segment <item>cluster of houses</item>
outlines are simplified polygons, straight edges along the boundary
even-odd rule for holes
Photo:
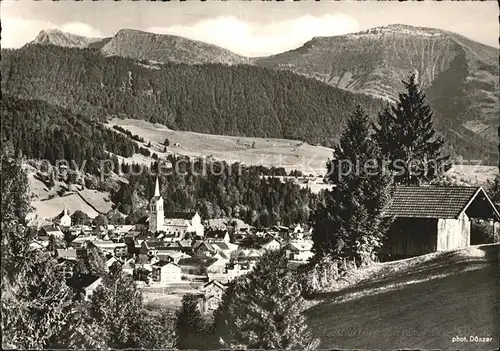
[[[163,203],[157,182],[154,196],[150,202],[148,215],[141,219],[134,225],[110,225],[96,228],[84,225],[72,225],[70,215],[66,209],[57,224],[39,227],[37,239],[32,242],[32,248],[43,248],[49,246],[50,236],[65,244],[57,249],[55,254],[61,265],[61,270],[71,284],[82,286],[82,293],[88,298],[101,281],[98,277],[83,277],[76,282],[72,280],[72,268],[77,260],[84,257],[88,245],[92,245],[100,250],[107,258],[106,266],[108,270],[115,262],[120,264],[123,271],[130,275],[137,281],[143,281],[145,285],[155,287],[165,287],[196,281],[213,281],[217,283],[211,291],[252,270],[256,263],[265,252],[284,248],[291,260],[306,261],[313,257],[310,231],[299,225],[288,227],[278,225],[270,228],[255,228],[238,219],[212,219],[203,222],[197,212],[163,212]]]
[[[67,247],[57,249],[57,257],[67,278],[72,281],[71,262],[77,261],[90,243],[101,250],[107,257],[106,268],[118,262],[123,271],[144,284],[150,286],[164,287],[196,281],[209,281],[201,290],[203,310],[215,310],[226,284],[237,277],[250,272],[262,255],[268,251],[284,249],[290,260],[305,262],[313,257],[311,234],[311,229],[299,224],[291,227],[277,225],[270,228],[254,228],[238,219],[212,219],[203,222],[198,213],[165,213],[157,181],[154,195],[149,204],[149,213],[135,225],[109,226],[97,229],[84,226],[71,226],[71,218],[65,209],[59,224],[40,228],[38,238],[32,244],[33,248],[47,247],[50,237],[67,240]],[[387,212],[395,219],[385,251],[388,256],[407,257],[434,251],[453,249],[469,246],[471,241],[471,219],[478,218],[498,223],[500,215],[482,188],[462,187],[399,187]],[[82,292],[87,299],[100,282],[100,277],[85,277],[84,282],[80,281]],[[499,226],[493,225],[493,232]],[[498,240],[496,231],[493,236]]]

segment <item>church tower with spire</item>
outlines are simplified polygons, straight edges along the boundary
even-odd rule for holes
[[[160,193],[159,181],[157,176],[155,186],[155,191],[154,195],[151,200],[149,206],[149,231],[155,233],[162,230],[164,223],[164,217],[163,200]]]

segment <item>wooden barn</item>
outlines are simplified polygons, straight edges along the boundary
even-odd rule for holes
[[[384,214],[395,218],[387,235],[387,240],[381,252],[381,258],[396,259],[415,256],[437,251],[457,249],[469,246],[471,241],[471,220],[476,219],[485,220],[494,223],[491,227],[494,232],[500,219],[500,214],[481,187],[451,186],[400,186],[395,189],[392,202]],[[498,233],[493,233],[493,237],[498,241]]]

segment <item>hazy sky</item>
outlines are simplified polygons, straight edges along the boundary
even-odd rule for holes
[[[296,48],[315,36],[328,36],[349,33],[378,26],[397,23],[438,28],[453,31],[488,45],[498,47],[498,6],[496,1],[478,2],[377,2],[373,1],[361,2],[303,2],[270,2],[252,1],[210,2],[190,1],[179,3],[112,1],[89,2],[61,1],[57,2],[24,0],[18,1],[7,0],[0,3],[2,27],[2,47],[19,47],[34,39],[42,29],[54,28],[80,35],[95,37],[113,36],[120,28],[132,28],[159,33],[179,35],[221,46],[242,55],[257,56],[273,54]]]

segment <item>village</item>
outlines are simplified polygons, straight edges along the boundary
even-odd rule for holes
[[[73,269],[77,260],[83,258],[87,245],[92,245],[100,250],[106,257],[106,268],[109,269],[115,263],[121,266],[122,271],[132,276],[138,287],[142,289],[145,301],[171,297],[175,298],[177,294],[193,293],[200,297],[200,307],[205,313],[216,309],[227,283],[236,278],[250,271],[262,255],[269,251],[282,249],[286,250],[288,258],[298,264],[306,262],[313,256],[311,235],[312,229],[305,224],[299,224],[289,227],[278,225],[267,228],[256,228],[245,223],[239,219],[216,219],[202,220],[198,212],[164,212],[159,183],[157,178],[154,197],[150,201],[149,214],[139,219],[135,225],[115,225],[97,226],[72,224],[71,213],[64,209],[61,216],[55,219],[54,223],[37,228],[38,235],[31,245],[33,249],[48,248],[51,236],[59,243],[55,253],[62,274],[75,286],[84,293],[85,299],[89,299],[93,292],[99,285],[102,279],[97,276],[81,275],[74,283]]]
[[[73,270],[78,259],[84,258],[87,247],[91,246],[101,251],[106,258],[106,270],[116,263],[124,273],[130,274],[142,292],[145,303],[162,306],[178,307],[184,294],[193,294],[198,297],[200,310],[206,314],[216,311],[228,282],[251,271],[256,263],[266,252],[283,249],[290,261],[299,264],[307,263],[313,256],[312,228],[302,222],[289,227],[277,225],[267,228],[256,228],[238,219],[219,218],[203,220],[197,212],[164,212],[159,182],[156,178],[155,192],[149,204],[149,213],[138,220],[135,225],[115,225],[97,226],[72,224],[71,215],[65,208],[52,225],[44,225],[37,229],[38,237],[30,244],[34,250],[48,248],[50,240],[57,240],[58,244],[55,254],[61,272],[71,286],[81,292],[85,299],[89,299],[102,280],[100,276],[83,274],[75,277]],[[481,187],[402,187],[397,190],[388,213],[396,218],[388,237],[392,244],[381,251],[381,256],[391,260],[420,255],[431,252],[461,248],[480,243],[482,239],[471,236],[471,222],[480,221],[490,223],[494,242],[498,242],[498,223],[500,216],[488,197]],[[429,235],[417,235],[423,231]]]

